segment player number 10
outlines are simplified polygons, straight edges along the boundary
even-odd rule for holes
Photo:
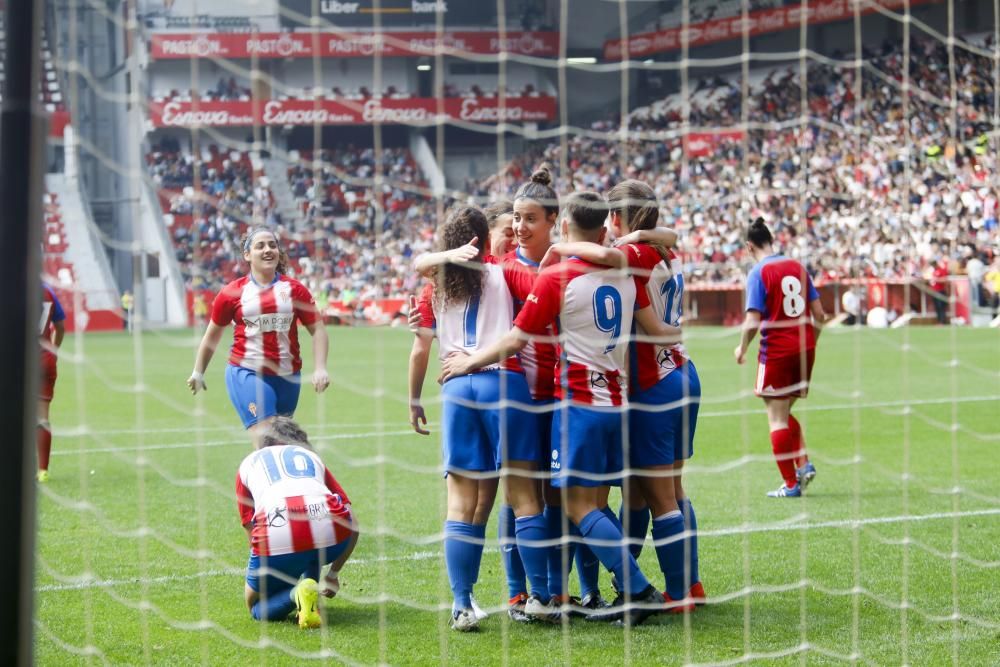
[[[315,476],[315,467],[312,459],[301,451],[294,448],[284,448],[279,462],[270,449],[266,448],[259,452],[258,460],[262,465],[271,483],[278,483],[283,477],[292,478],[307,478]]]

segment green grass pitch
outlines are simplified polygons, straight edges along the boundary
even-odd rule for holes
[[[689,617],[660,617],[632,630],[576,622],[564,627],[514,626],[506,621],[504,578],[495,544],[486,550],[476,596],[496,611],[477,634],[460,635],[447,629],[449,594],[438,535],[444,514],[433,368],[425,388],[433,434],[422,438],[408,429],[405,395],[409,333],[390,329],[331,329],[331,388],[321,397],[304,387],[297,416],[352,499],[364,532],[354,558],[342,571],[343,592],[325,607],[327,624],[319,631],[303,631],[291,623],[260,624],[250,619],[241,597],[247,549],[233,498],[234,471],[250,448],[223,387],[224,351],[220,350],[207,374],[208,392],[193,399],[184,385],[200,332],[150,332],[141,337],[104,334],[67,337],[51,419],[55,430],[51,481],[40,489],[36,559],[36,663],[41,664],[297,664],[301,662],[419,664],[676,664],[689,663],[842,664],[854,656],[861,664],[990,665],[1000,658],[1000,331],[963,329],[829,330],[820,340],[812,396],[797,410],[820,475],[802,501],[777,501],[763,496],[778,485],[761,402],[750,394],[756,366],[733,363],[734,330],[691,328],[687,341],[702,378],[704,396],[694,455],[685,479],[699,516],[701,574],[712,603]],[[662,586],[653,551],[647,542],[640,564]]]

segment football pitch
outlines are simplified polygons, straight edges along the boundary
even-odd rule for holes
[[[226,350],[221,347],[206,375],[208,392],[192,398],[185,385],[200,331],[67,336],[51,419],[55,431],[50,482],[40,488],[36,558],[35,660],[39,664],[295,664],[303,662],[417,664],[662,664],[703,663],[831,664],[996,665],[1000,656],[1000,331],[967,329],[829,330],[820,339],[811,397],[796,409],[819,474],[805,499],[780,501],[763,495],[779,485],[761,402],[750,393],[757,365],[736,366],[732,357],[737,330],[690,328],[686,340],[699,371],[704,393],[693,458],[684,483],[698,513],[701,575],[711,602],[689,617],[660,616],[629,630],[575,620],[567,626],[514,625],[506,620],[506,587],[491,521],[476,598],[494,611],[479,633],[463,635],[447,629],[450,599],[439,537],[445,512],[445,486],[441,478],[434,364],[424,390],[432,436],[416,436],[407,425],[406,366],[412,336],[404,330],[332,328],[329,390],[320,397],[304,386],[296,418],[305,426],[324,461],[350,495],[363,532],[353,559],[342,571],[340,596],[326,603],[324,628],[305,632],[292,623],[262,624],[251,620],[243,601],[243,577],[248,551],[233,497],[236,468],[250,447],[224,389]],[[639,564],[658,586],[664,585],[648,540]],[[601,589],[610,599],[612,586],[604,572]],[[309,338],[305,335],[306,370],[311,368]]]

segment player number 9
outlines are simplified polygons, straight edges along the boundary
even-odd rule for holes
[[[593,302],[595,323],[598,330],[611,334],[610,339],[604,351],[605,355],[615,349],[621,333],[622,317],[622,300],[620,294],[613,286],[604,285],[595,290]]]

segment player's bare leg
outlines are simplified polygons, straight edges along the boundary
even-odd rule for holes
[[[251,438],[252,445],[254,449],[260,449],[260,441],[263,434],[270,426],[274,420],[274,416],[260,420],[248,428],[247,430]]]
[[[477,504],[472,523],[478,525],[482,525],[486,524],[493,509],[499,485],[499,478],[493,477],[478,480],[478,497]]]
[[[479,480],[450,472],[446,480],[447,488],[447,520],[468,523],[474,523],[475,514],[479,501]]]

